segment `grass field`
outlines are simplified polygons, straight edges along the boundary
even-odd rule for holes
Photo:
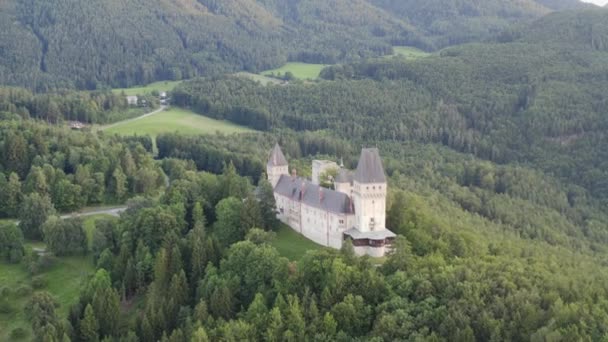
[[[293,261],[297,261],[303,257],[307,251],[321,249],[323,247],[314,243],[285,225],[283,225],[278,232],[276,237],[272,244],[278,251],[283,256]]]
[[[185,109],[177,108],[170,108],[169,110],[141,119],[117,124],[106,130],[109,133],[123,135],[148,135],[155,137],[162,133],[178,132],[182,134],[194,135],[197,134],[206,134],[218,132],[228,134],[232,133],[253,132],[251,129],[225,121],[216,120],[197,114]]]
[[[57,259],[57,263],[41,275],[47,280],[47,286],[39,290],[47,291],[55,297],[60,304],[58,311],[61,317],[66,317],[70,306],[78,300],[80,284],[95,271],[90,257],[68,257]],[[11,313],[0,313],[0,341],[11,341],[10,335],[14,328],[23,328],[27,333],[25,340],[32,340],[31,326],[23,309],[33,294],[20,296],[15,293],[20,286],[32,286],[32,276],[28,273],[23,265],[13,265],[0,262],[0,288],[7,287],[9,290],[7,303],[11,308]]]
[[[395,54],[386,56],[387,57],[393,57],[397,56],[399,57],[403,57],[407,59],[415,59],[424,58],[430,56],[431,54],[422,50],[413,47],[405,46],[393,46],[394,53]]]
[[[112,91],[119,94],[123,92],[128,96],[135,95],[141,95],[153,92],[154,91],[159,91],[157,92],[165,91],[165,92],[173,90],[176,86],[183,81],[159,81],[161,82],[156,82],[149,84],[145,86],[138,87],[126,88],[113,89]]]
[[[313,80],[318,78],[321,71],[327,65],[318,64],[296,63],[288,63],[283,66],[279,68],[265,71],[260,74],[265,75],[269,75],[274,74],[275,76],[282,75],[289,71],[293,74],[295,78],[304,80],[308,79]]]

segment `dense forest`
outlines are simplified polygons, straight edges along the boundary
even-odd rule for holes
[[[471,153],[481,158],[500,163],[526,163],[542,171],[587,189],[594,197],[605,200],[608,189],[604,149],[596,147],[605,145],[607,121],[605,117],[608,55],[604,42],[608,40],[608,15],[602,11],[557,13],[543,19],[524,32],[515,34],[503,43],[465,45],[446,49],[438,56],[412,61],[398,59],[374,60],[325,68],[321,76],[330,81],[313,84],[293,84],[289,86],[263,86],[249,80],[231,77],[201,79],[185,83],[174,91],[175,102],[192,108],[200,113],[261,129],[288,128],[298,131],[327,129],[348,141],[356,137],[364,142],[391,141],[412,141],[442,144],[460,152]],[[564,33],[551,41],[543,38],[557,27]],[[561,26],[564,21],[577,22],[578,26]]]
[[[0,283],[0,318],[25,315],[29,328],[18,327],[3,336],[38,341],[170,342],[241,341],[608,341],[608,134],[608,98],[608,10],[593,9],[572,0],[469,1],[315,0],[216,0],[142,1],[8,0],[0,4],[0,83],[21,85],[25,88],[0,88],[0,266],[24,273],[29,282],[13,287]],[[286,228],[277,221],[273,191],[264,174],[269,149],[278,141],[297,175],[310,176],[311,159],[341,160],[352,170],[362,146],[377,146],[388,178],[387,227],[398,235],[390,255],[380,260],[356,256],[350,243],[340,251],[317,247],[297,257],[283,255],[275,244]],[[172,105],[190,108],[202,115],[255,128],[258,133],[188,136],[177,132],[150,137],[121,137],[94,130],[73,131],[60,124],[71,119],[94,124],[116,121],[129,109],[123,96],[109,92],[106,85],[125,86],[161,79],[193,78],[171,92]],[[319,80],[264,84],[230,74],[237,70],[258,71],[291,60],[336,64],[323,69]],[[68,304],[47,285],[49,269],[65,258],[79,259],[93,269]],[[120,217],[100,217],[86,227],[83,218],[62,218],[60,214],[109,203],[125,205]],[[425,58],[367,58],[389,54],[394,44],[408,44],[431,50],[449,46]],[[9,297],[20,296],[24,304],[16,307]],[[62,88],[100,89],[92,91],[66,90]]]
[[[129,106],[125,96],[113,93],[108,90],[91,92],[66,90],[46,93],[33,93],[27,89],[8,87],[0,87],[0,119],[34,119],[54,124],[69,121],[77,121],[85,123],[109,123],[140,115],[159,106],[158,98],[149,94],[140,96],[140,101],[147,105],[139,107]]]
[[[106,2],[102,1],[83,2],[74,0],[25,1],[8,0],[0,4],[0,66],[0,83],[21,86],[41,91],[60,88],[98,89],[104,86],[123,87],[160,80],[176,80],[243,70],[255,72],[279,66],[287,61],[330,64],[390,54],[394,45],[411,45],[427,50],[494,37],[516,23],[525,23],[558,9],[586,7],[575,0],[523,0],[449,1],[335,0],[331,1],[309,0],[269,1],[265,0],[223,1],[210,0],[152,1],[135,0]]]
[[[0,122],[0,212],[0,218],[22,217],[21,227],[26,237],[33,238],[41,236],[40,224],[45,220],[34,217],[39,213],[73,211],[88,205],[108,203],[120,203],[134,194],[154,195],[165,183],[163,171],[150,154],[152,144],[149,138],[114,138],[102,140],[93,133],[73,132],[66,128],[55,127],[28,121],[13,120]]]
[[[242,178],[231,163],[225,164],[220,175],[197,171],[193,161],[167,157],[161,164],[171,183],[161,197],[133,198],[121,218],[97,220],[92,251],[83,248],[80,222],[72,220],[58,221],[50,215],[43,226],[44,239],[55,255],[91,253],[98,271],[84,284],[77,303],[70,308],[68,318],[59,316],[53,297],[43,290],[34,295],[26,307],[36,340],[109,341],[233,341],[256,340],[384,341],[401,340],[467,341],[510,340],[599,340],[606,337],[608,314],[605,264],[606,258],[605,244],[579,234],[568,216],[569,206],[559,182],[528,168],[499,166],[434,145],[386,143],[382,146],[391,189],[388,223],[399,235],[394,251],[379,268],[368,258],[357,258],[348,244],[341,251],[321,250],[309,252],[299,260],[287,260],[271,245],[276,228],[274,200],[269,183],[261,179],[256,191],[249,178]],[[317,153],[347,153],[346,164],[354,162],[356,148],[340,140],[314,145],[311,134],[285,132],[280,139],[290,157],[317,148]],[[263,154],[269,137],[262,134],[216,138],[218,153],[227,153],[230,144],[250,145],[252,157]],[[19,254],[19,231],[8,225],[0,241]],[[511,216],[493,220],[463,206],[478,201],[480,208]],[[22,261],[34,267],[50,256],[28,256]],[[490,184],[493,179],[505,189],[500,194]],[[177,148],[180,137],[174,135],[172,144]],[[578,207],[588,209],[582,201]]]

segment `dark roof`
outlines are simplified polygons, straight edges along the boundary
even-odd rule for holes
[[[276,193],[316,208],[335,213],[344,214],[350,214],[354,213],[354,206],[349,196],[343,193],[339,192],[316,185],[307,180],[297,177],[286,175],[282,175],[279,180],[274,190]]]
[[[285,166],[289,165],[280,147],[277,143],[274,147],[269,157],[268,164],[270,166]]]
[[[360,183],[385,183],[386,179],[381,159],[377,148],[363,148],[354,177],[354,180]]]
[[[338,171],[337,177],[336,175],[335,183],[352,183],[354,178],[354,175],[352,171],[342,168]]]

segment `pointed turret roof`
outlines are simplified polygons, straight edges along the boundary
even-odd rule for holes
[[[361,154],[355,174],[354,180],[360,183],[385,183],[386,179],[381,159],[377,148],[363,148]]]
[[[288,163],[278,143],[276,143],[270,155],[267,166],[286,166],[289,164]]]

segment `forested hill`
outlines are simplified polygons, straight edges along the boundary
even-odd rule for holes
[[[321,63],[347,62],[367,57],[391,53],[391,45],[410,45],[429,50],[460,43],[484,39],[501,31],[513,23],[537,18],[554,10],[584,6],[573,0],[450,1],[338,0],[273,1],[268,0],[219,1],[215,0],[131,0],[119,1],[37,0],[8,0],[0,2],[0,83],[24,86],[37,90],[67,87],[91,89],[106,85],[123,87],[164,79],[180,79],[240,70],[257,71],[278,66],[288,60]]]
[[[361,0],[260,1],[171,0],[127,0],[123,1],[35,0],[24,1],[8,0],[0,3],[0,83],[21,85],[42,90],[48,86],[73,86],[90,89],[103,84],[122,87],[150,82],[159,79],[178,79],[239,70],[258,71],[281,65],[289,59],[311,62],[330,63],[368,56],[390,53],[391,35],[398,37],[403,44],[423,44],[412,27]]]

